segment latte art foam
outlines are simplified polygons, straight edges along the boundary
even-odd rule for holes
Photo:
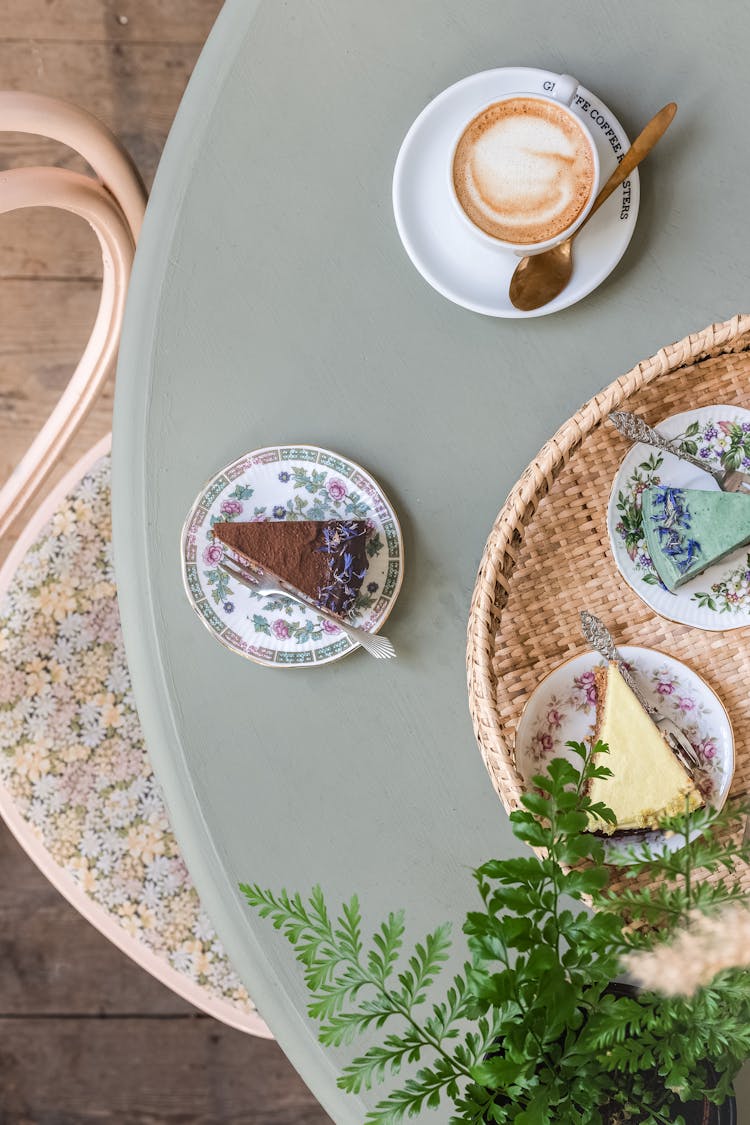
[[[588,202],[594,187],[595,165],[589,140],[572,113],[564,107],[534,97],[519,97],[496,103],[484,110],[469,123],[456,148],[453,165],[453,179],[457,197],[468,217],[484,232],[501,240],[522,245],[543,242],[558,235],[574,223]]]

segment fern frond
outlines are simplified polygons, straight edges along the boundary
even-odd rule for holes
[[[424,1067],[417,1071],[413,1078],[407,1080],[402,1088],[393,1091],[372,1110],[368,1114],[366,1118],[367,1125],[397,1125],[404,1120],[405,1116],[416,1117],[425,1109],[438,1109],[443,1094],[454,1099],[459,1095],[454,1073],[442,1058],[438,1058],[432,1067]]]
[[[414,954],[408,959],[409,970],[400,973],[398,978],[401,985],[400,999],[409,1009],[425,1000],[425,991],[433,981],[448,958],[451,945],[451,925],[447,923],[439,927],[425,938],[424,944],[417,942]]]
[[[454,1026],[458,1021],[467,1017],[466,984],[466,976],[472,967],[467,962],[464,966],[464,975],[455,975],[451,986],[447,989],[445,1001],[433,1005],[432,1015],[425,1020],[425,1031],[439,1043],[446,1037],[452,1037],[456,1034]]]
[[[361,918],[358,898],[355,894],[349,902],[344,904],[336,925],[335,936],[342,950],[348,950],[353,960],[358,960],[362,950],[361,935]]]
[[[319,1021],[329,1020],[343,1009],[344,1004],[349,1000],[353,1000],[361,989],[368,983],[366,978],[352,966],[348,966],[338,978],[334,978],[318,987],[308,1007],[310,1017]]]
[[[365,1054],[356,1058],[345,1067],[337,1083],[339,1087],[351,1093],[358,1093],[363,1089],[371,1089],[374,1084],[383,1082],[387,1072],[398,1075],[404,1062],[412,1063],[420,1061],[421,1053],[425,1045],[417,1030],[408,1026],[402,1036],[387,1036],[382,1047],[375,1046],[368,1049]]]
[[[369,951],[367,961],[369,970],[384,987],[395,967],[402,946],[405,926],[403,911],[389,914],[388,918],[375,933],[372,940],[375,947]]]

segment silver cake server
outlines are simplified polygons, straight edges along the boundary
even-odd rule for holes
[[[633,692],[641,705],[665,737],[676,756],[693,780],[701,766],[696,752],[685,734],[670,718],[660,715],[657,709],[646,699],[627,666],[619,654],[611,634],[599,618],[584,609],[580,614],[582,633],[586,641],[607,660],[615,663],[623,679]]]
[[[609,419],[620,433],[633,443],[642,442],[667,452],[709,474],[715,479],[722,491],[737,492],[750,488],[750,474],[731,469],[727,470],[718,469],[707,462],[686,452],[646,423],[637,415],[623,411],[616,411],[609,414]]]

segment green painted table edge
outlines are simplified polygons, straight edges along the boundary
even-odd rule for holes
[[[198,892],[234,964],[278,1042],[312,1092],[340,1125],[359,1125],[367,1112],[361,1100],[337,1089],[337,1070],[317,1042],[313,1027],[302,1020],[273,973],[252,930],[249,917],[230,884],[202,813],[182,754],[166,672],[160,657],[158,606],[153,603],[147,550],[148,496],[146,473],[146,420],[153,387],[154,356],[158,346],[160,294],[170,272],[169,251],[193,161],[204,142],[212,110],[256,14],[261,0],[227,0],[200,56],[171,129],[156,176],[133,271],[118,362],[113,431],[113,540],[122,626],[139,715],[154,769],[163,789],[174,829]]]

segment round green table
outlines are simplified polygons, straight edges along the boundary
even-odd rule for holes
[[[317,881],[334,903],[357,891],[372,926],[391,909],[406,907],[410,938],[447,918],[458,924],[474,898],[470,868],[515,846],[476,748],[468,715],[464,669],[465,627],[475,572],[489,526],[513,482],[549,434],[598,388],[665,343],[750,305],[750,259],[746,252],[746,154],[737,125],[750,91],[745,45],[750,29],[750,9],[732,9],[731,35],[699,0],[564,5],[545,0],[382,0],[228,1],[203,52],[164,151],[136,260],[119,367],[114,434],[114,507],[116,562],[128,655],[145,736],[190,871],[229,953],[283,1049],[336,1122],[360,1125],[364,1103],[336,1090],[337,1068],[345,1056],[318,1046],[298,967],[286,942],[244,905],[238,881],[306,891]],[[548,318],[518,321],[484,318],[451,304],[421,280],[399,242],[391,209],[391,178],[398,147],[413,118],[439,90],[472,72],[513,63],[573,73],[611,107],[632,135],[668,99],[680,103],[678,119],[643,171],[641,213],[630,248],[611,278],[582,303]],[[320,444],[361,462],[379,479],[399,511],[405,535],[406,578],[387,628],[400,658],[381,665],[360,653],[321,669],[266,669],[235,657],[214,641],[187,603],[179,573],[181,522],[200,487],[216,470],[249,449],[284,442]]]

